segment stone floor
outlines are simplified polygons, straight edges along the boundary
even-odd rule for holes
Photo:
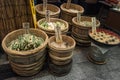
[[[5,55],[2,55],[0,59],[0,80],[120,80],[120,46],[116,46],[111,48],[109,48],[107,59],[107,63],[103,65],[97,65],[92,63],[88,61],[86,57],[86,53],[89,51],[88,48],[79,47],[77,46],[74,51],[73,62],[72,69],[68,75],[60,77],[55,76],[50,74],[47,69],[44,69],[36,75],[35,75],[31,77],[21,77],[15,74],[12,70],[9,64],[8,65],[8,61],[4,61],[7,59],[5,59]]]

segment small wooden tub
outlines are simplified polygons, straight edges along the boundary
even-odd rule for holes
[[[46,52],[46,49],[48,38],[47,34],[45,32],[38,29],[32,29],[31,27],[30,32],[30,33],[34,34],[34,35],[42,37],[44,39],[44,43],[40,46],[32,50],[24,51],[20,51],[12,50],[8,48],[8,42],[9,44],[12,40],[16,39],[19,35],[21,35],[25,33],[25,30],[24,29],[20,29],[13,31],[6,35],[2,42],[2,46],[5,52],[7,53],[10,64],[12,67],[13,71],[22,76],[30,76],[35,74],[39,72],[41,69],[44,63],[44,60],[42,60],[47,58],[44,56],[42,56],[46,54],[45,50]],[[39,63],[37,62],[41,62],[41,64]]]
[[[81,15],[84,11],[84,8],[82,6],[75,4],[71,3],[70,6],[70,8],[68,9],[67,10],[66,5],[68,4],[64,3],[60,6],[61,10],[61,19],[65,20],[66,21],[71,25],[72,25],[72,18],[77,16],[77,12],[73,12],[69,10],[70,9],[76,10],[81,12]]]
[[[73,54],[74,53],[72,53],[75,47],[75,43],[76,44],[73,38],[72,38],[68,36],[63,35],[62,37],[64,42],[68,42],[66,43],[70,46],[67,48],[57,48],[50,43],[55,42],[55,36],[50,37],[49,41],[48,42],[49,50],[50,48],[49,55],[50,57],[52,62],[57,65],[63,65],[67,64],[71,61]]]
[[[37,24],[38,28],[44,31],[49,35],[47,36],[54,36],[55,35],[55,31],[53,30],[46,29],[40,26],[41,23],[45,21],[45,18],[41,19],[37,22]],[[55,18],[50,18],[50,21],[53,22],[58,21],[64,23],[65,27],[65,28],[61,30],[62,34],[66,34],[68,32],[69,26],[67,22],[61,19]]]
[[[49,63],[49,69],[50,73],[56,76],[60,76],[58,77],[62,76],[67,75],[70,71],[72,67],[72,59],[68,64],[62,65],[58,65],[54,64],[51,60]]]
[[[72,19],[73,27],[73,32],[74,32],[79,36],[88,37],[88,31],[93,28],[91,27],[93,26],[84,26],[78,23],[77,21],[77,17],[75,17]],[[91,20],[92,17],[85,16],[81,16],[81,21],[87,21],[92,22],[92,18]],[[96,22],[96,27],[99,27],[100,25],[100,23],[98,19]]]
[[[92,30],[92,17],[85,16],[81,16],[81,21],[86,21],[91,22],[91,26],[90,24],[88,25],[84,24],[86,25],[83,24],[83,25],[77,22],[77,17],[74,17],[72,20],[73,25],[72,26],[72,36],[76,41],[78,45],[83,46],[90,46],[91,44],[91,42],[88,36],[88,33],[91,28]],[[98,19],[96,22],[96,27],[99,27],[100,25],[100,23]]]
[[[53,11],[52,12],[50,15],[50,17],[57,18],[59,18],[60,10],[60,8],[56,6],[51,4],[47,4],[47,10]],[[43,4],[39,4],[35,6],[35,7],[37,14],[36,13],[37,17],[37,20],[44,18],[45,18],[45,12],[43,12]]]

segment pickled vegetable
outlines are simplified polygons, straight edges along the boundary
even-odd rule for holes
[[[92,26],[92,22],[88,21],[82,21],[81,20],[80,25],[88,27],[91,27]]]
[[[61,29],[65,29],[65,24],[61,22],[58,21],[54,22],[50,22],[48,23],[47,21],[43,21],[45,22],[40,23],[40,26],[43,28],[51,30],[54,30],[54,27],[59,26]]]
[[[41,37],[38,37],[34,35],[30,34],[24,34],[19,36],[18,37],[18,38],[12,41],[8,44],[8,48],[14,50],[21,51],[25,51],[34,49],[40,46],[40,44],[41,46],[44,41]]]
[[[59,44],[60,43],[52,42],[51,45],[57,48],[64,48],[62,49],[67,48],[71,46],[66,42],[63,42]]]

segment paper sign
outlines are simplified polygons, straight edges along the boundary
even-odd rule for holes
[[[70,8],[71,0],[67,0],[67,4],[66,7],[67,9]]]
[[[92,17],[92,33],[95,33],[96,31],[96,18],[94,17]]]
[[[61,28],[58,26],[55,27],[55,32],[56,42],[58,43],[62,43],[62,39],[61,32]]]
[[[25,22],[24,24],[23,22],[23,27],[25,30],[25,34],[29,34],[29,30],[30,26],[29,22]]]
[[[46,11],[47,9],[47,0],[43,0],[43,11]]]
[[[46,14],[45,17],[47,22],[50,22],[50,10],[46,10]]]
[[[79,11],[77,14],[77,23],[80,23],[81,21],[81,13]]]

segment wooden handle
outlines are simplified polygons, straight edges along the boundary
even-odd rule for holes
[[[77,22],[80,23],[81,21],[81,15],[80,10],[77,14]]]
[[[62,43],[63,42],[62,39],[61,33],[61,29],[58,25],[57,27],[56,25],[55,30],[56,42],[58,43]]]
[[[46,10],[46,14],[45,17],[47,22],[49,23],[50,21],[50,10]]]
[[[67,0],[67,3],[66,8],[69,9],[70,8],[71,0]]]
[[[47,0],[43,0],[43,11],[45,12],[47,9]]]
[[[25,22],[24,24],[23,22],[23,27],[25,30],[25,34],[29,34],[29,30],[30,26],[29,22]]]
[[[96,18],[94,17],[92,17],[92,33],[95,33],[96,31]]]

